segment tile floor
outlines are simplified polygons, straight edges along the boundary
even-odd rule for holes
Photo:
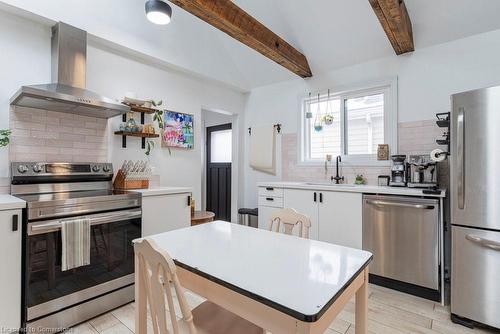
[[[374,334],[392,334],[411,333],[434,334],[473,334],[500,333],[484,329],[470,329],[454,324],[450,321],[449,308],[423,299],[376,286],[370,284],[369,309],[369,333]],[[67,331],[68,334],[132,334],[134,330],[134,304],[132,303],[100,316]],[[354,334],[354,302],[350,301],[332,324],[325,334]],[[196,307],[204,299],[187,291],[187,298],[191,307]],[[147,333],[153,333],[151,328]],[[178,309],[176,314],[180,314]]]

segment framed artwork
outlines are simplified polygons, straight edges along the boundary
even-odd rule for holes
[[[194,130],[193,128],[194,116],[190,114],[181,113],[170,111],[164,111],[164,122],[161,137],[161,141],[162,147],[168,147],[188,149],[194,149]]]
[[[389,160],[389,145],[387,144],[379,144],[378,146],[377,155],[377,159],[380,160]]]

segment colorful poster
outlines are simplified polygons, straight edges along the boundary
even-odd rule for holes
[[[192,149],[194,146],[194,134],[193,125],[194,117],[193,115],[169,111],[164,111],[164,127],[162,133],[162,147],[172,147],[188,149]]]

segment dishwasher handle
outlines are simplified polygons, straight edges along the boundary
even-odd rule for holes
[[[432,210],[436,207],[434,205],[422,204],[418,204],[406,203],[398,202],[383,200],[367,200],[366,203],[369,204],[377,206],[390,206],[397,207],[410,208],[419,209]]]

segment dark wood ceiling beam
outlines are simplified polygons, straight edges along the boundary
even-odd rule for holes
[[[414,51],[414,45],[412,27],[411,21],[407,9],[403,0],[369,0],[369,1],[379,20],[397,55],[399,55]]]
[[[240,8],[230,0],[169,0],[169,1],[213,26],[279,64],[296,74],[304,78],[313,76],[307,60],[305,56],[261,23]]]

